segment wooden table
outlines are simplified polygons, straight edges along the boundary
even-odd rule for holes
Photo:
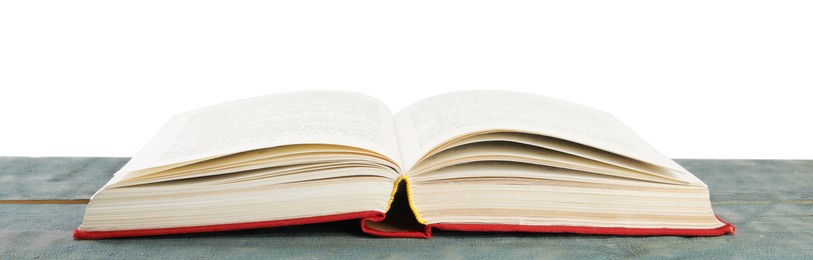
[[[735,236],[707,237],[629,237],[559,234],[436,232],[432,239],[383,239],[370,237],[360,232],[357,221],[231,232],[141,238],[75,241],[71,237],[71,231],[80,224],[87,199],[111,177],[128,159],[124,158],[42,158],[0,157],[0,259],[17,258],[183,258],[239,256],[245,258],[355,258],[361,256],[365,258],[419,258],[434,257],[455,258],[492,257],[529,258],[620,258],[643,257],[734,258],[813,258],[813,160],[677,160],[709,185],[715,213],[738,226]]]

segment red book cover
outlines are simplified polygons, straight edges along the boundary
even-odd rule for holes
[[[384,223],[387,216],[383,213],[372,211],[293,219],[242,223],[170,228],[111,231],[83,231],[75,228],[73,235],[74,239],[99,239],[197,233],[214,232],[264,228],[330,222],[357,219],[361,219],[361,228],[364,233],[380,237],[417,238],[430,238],[432,228],[454,231],[507,232],[563,233],[608,235],[643,236],[718,236],[735,233],[735,226],[722,220],[725,225],[715,229],[684,229],[662,228],[634,228],[612,227],[564,226],[541,226],[490,224],[468,224],[440,223],[428,225],[421,225],[421,229],[405,229],[384,225],[376,226],[376,223]]]
[[[430,238],[432,229],[456,231],[561,233],[637,236],[717,236],[735,233],[735,226],[718,218],[724,225],[720,227],[711,229],[640,228],[574,226],[548,226],[497,224],[443,223],[428,224],[417,215],[409,194],[410,187],[406,178],[401,178],[395,183],[387,212],[369,211],[279,220],[200,226],[148,229],[108,231],[84,231],[78,228],[74,230],[73,237],[77,239],[96,239],[163,235],[214,232],[277,227],[360,219],[361,231],[374,236],[383,237],[414,238]]]
[[[73,235],[74,239],[98,239],[111,238],[134,237],[163,235],[212,232],[229,231],[251,229],[265,228],[287,226],[309,224],[368,218],[383,217],[383,213],[372,211],[359,212],[333,215],[290,219],[266,221],[242,223],[212,225],[202,226],[181,227],[131,230],[103,231],[84,231],[78,228],[74,230]]]

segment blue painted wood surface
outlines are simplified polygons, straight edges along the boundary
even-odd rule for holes
[[[712,203],[717,214],[738,226],[737,235],[705,238],[665,237],[626,237],[559,234],[483,233],[436,231],[432,239],[382,239],[369,237],[360,232],[356,221],[219,233],[87,241],[76,241],[71,238],[71,230],[81,222],[85,205],[35,204],[11,204],[7,201],[22,200],[87,199],[126,162],[127,158],[38,158],[0,157],[0,259],[67,258],[84,259],[105,258],[208,258],[223,257],[260,258],[418,258],[435,257],[458,258],[657,258],[665,257],[707,258],[784,258],[813,259],[813,161],[761,160],[677,160],[710,186]]]

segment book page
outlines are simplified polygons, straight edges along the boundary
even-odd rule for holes
[[[579,143],[671,169],[686,172],[683,168],[657,151],[614,117],[604,112],[566,101],[530,94],[505,91],[475,90],[450,93],[429,98],[407,107],[395,116],[395,121],[404,169],[409,169],[424,155],[436,147],[456,137],[473,133],[501,131],[506,132],[522,132],[549,136]]]
[[[671,178],[658,175],[645,174],[617,166],[553,150],[515,142],[487,141],[458,146],[432,156],[420,162],[410,169],[409,176],[413,177],[425,174],[433,174],[433,171],[454,165],[484,161],[499,161],[550,166],[554,167],[619,177],[646,181],[684,185],[692,185],[687,178]]]
[[[279,94],[247,99],[209,107],[174,116],[159,132],[120,172],[128,172],[221,156],[250,150],[295,144],[326,144],[350,146],[377,152],[400,164],[400,158],[392,115],[388,108],[376,99],[360,94],[342,91],[305,91]],[[118,173],[115,179],[123,177]]]
[[[510,132],[497,132],[468,137],[444,144],[443,149],[437,149],[430,153],[427,158],[417,164],[421,165],[411,168],[417,171],[416,167],[424,167],[426,162],[435,158],[435,154],[452,149],[459,146],[464,145],[498,141],[516,143],[534,146],[540,149],[548,149],[576,156],[594,161],[616,166],[640,173],[659,176],[671,179],[679,180],[687,183],[702,184],[700,180],[693,175],[680,173],[670,169],[653,165],[601,150],[588,146],[560,139],[540,135]]]

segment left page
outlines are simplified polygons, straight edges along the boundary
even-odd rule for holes
[[[271,95],[230,102],[185,113],[175,116],[160,130],[130,162],[117,173],[110,183],[180,165],[245,151],[294,144],[326,144],[350,146],[368,150],[388,157],[400,165],[400,155],[391,111],[381,102],[371,97],[361,94],[343,91],[305,91]]]

